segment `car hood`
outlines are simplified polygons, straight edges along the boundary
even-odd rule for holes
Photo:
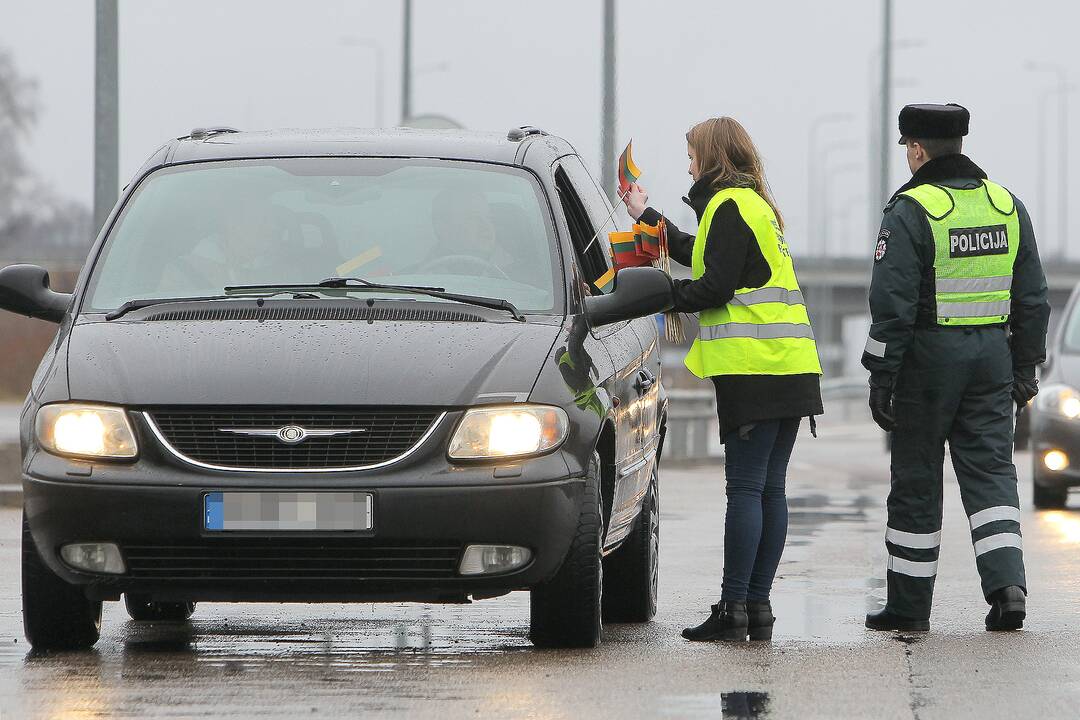
[[[116,321],[80,322],[71,331],[68,355],[69,388],[72,399],[134,405],[200,404],[381,405],[455,406],[526,399],[558,333],[559,323],[525,322],[436,322],[228,321]]]

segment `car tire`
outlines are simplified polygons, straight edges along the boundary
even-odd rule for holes
[[[188,620],[192,615],[196,606],[196,602],[162,602],[152,601],[149,597],[136,594],[124,593],[125,606],[130,617],[135,621],[182,622]]]
[[[102,602],[88,599],[81,588],[66,582],[46,566],[34,541],[24,511],[22,525],[22,600],[24,631],[26,639],[35,650],[65,650],[88,649],[99,639],[102,613]]]
[[[1036,465],[1032,485],[1033,490],[1032,497],[1033,506],[1037,509],[1062,509],[1067,505],[1068,488],[1051,482],[1045,482],[1041,476]]]
[[[601,560],[603,523],[600,489],[600,465],[598,456],[594,456],[594,461],[590,466],[580,504],[578,525],[566,556],[554,577],[532,589],[530,608],[530,639],[535,646],[545,648],[586,648],[598,646],[602,637],[601,603],[603,583],[603,565]]]
[[[659,554],[659,515],[657,471],[654,467],[649,489],[642,503],[642,508],[630,534],[618,549],[604,558],[604,574],[607,581],[607,591],[603,597],[603,618],[605,622],[642,623],[651,621],[657,610]]]

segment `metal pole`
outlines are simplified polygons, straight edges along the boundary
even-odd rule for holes
[[[830,113],[816,117],[813,121],[809,131],[808,154],[808,182],[807,186],[808,194],[806,253],[810,255],[813,242],[812,234],[817,227],[816,220],[817,203],[816,205],[817,173],[819,163],[817,143],[822,126],[847,120],[851,117],[850,113]]]
[[[892,0],[883,0],[883,18],[881,96],[880,139],[879,196],[880,204],[884,205],[889,196],[890,160],[890,124],[889,120],[891,116],[892,54]]]
[[[1068,143],[1069,128],[1068,123],[1068,78],[1067,71],[1063,68],[1058,71],[1059,81],[1059,163],[1059,236],[1057,245],[1059,257],[1065,258],[1067,250],[1067,240],[1069,236],[1068,213],[1068,170],[1069,166]]]
[[[616,67],[615,0],[604,0],[603,21],[602,121],[601,134],[601,170],[602,186],[609,199],[614,203],[617,196],[615,137],[616,127]]]
[[[411,51],[412,37],[412,0],[404,0],[402,67],[401,108],[401,124],[404,125],[412,115],[411,96],[412,90],[411,86],[412,82]]]
[[[94,181],[93,218],[95,230],[101,230],[116,201],[119,184],[118,155],[119,151],[118,112],[118,19],[117,0],[96,0],[95,25],[95,46]]]
[[[1039,229],[1037,236],[1041,235],[1046,226],[1046,202],[1047,185],[1046,181],[1047,169],[1047,134],[1046,130],[1047,116],[1046,108],[1050,97],[1058,90],[1052,89],[1043,92],[1040,98],[1039,105],[1037,140],[1038,147],[1037,164],[1037,196],[1038,219],[1033,221],[1033,225]]]

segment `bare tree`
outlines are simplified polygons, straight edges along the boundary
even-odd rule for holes
[[[9,52],[0,47],[0,256],[5,262],[15,260],[52,261],[81,261],[85,256],[91,237],[90,212],[84,205],[58,195],[29,169],[23,154],[23,148],[35,125],[37,118],[37,82],[20,75]]]

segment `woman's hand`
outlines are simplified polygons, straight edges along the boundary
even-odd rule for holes
[[[623,198],[624,203],[628,213],[635,221],[639,219],[647,207],[648,199],[648,195],[644,188],[636,183],[632,183],[628,191]]]

